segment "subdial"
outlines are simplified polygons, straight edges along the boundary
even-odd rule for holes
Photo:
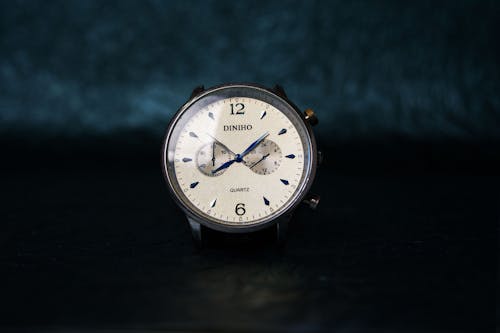
[[[277,170],[281,163],[282,157],[281,150],[277,144],[270,140],[266,139],[260,144],[251,152],[244,158],[245,165],[249,167],[252,171],[258,174],[265,175],[270,174]]]
[[[211,177],[220,175],[226,171],[226,169],[221,170],[215,173],[211,173],[224,163],[234,158],[233,154],[232,154],[225,148],[216,142],[212,142],[201,147],[196,156],[196,162],[199,170],[204,174]]]

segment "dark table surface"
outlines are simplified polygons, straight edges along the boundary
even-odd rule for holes
[[[314,190],[323,197],[316,212],[300,207],[290,227],[289,240],[283,249],[260,248],[240,250],[209,248],[198,251],[193,246],[184,216],[171,200],[161,174],[156,149],[131,147],[127,152],[112,154],[105,144],[99,148],[82,144],[71,151],[45,143],[23,150],[25,154],[14,154],[5,167],[2,182],[2,222],[0,226],[0,268],[2,272],[1,323],[5,328],[15,330],[91,330],[102,329],[188,331],[370,332],[375,331],[404,332],[477,331],[494,327],[497,274],[498,177],[487,158],[478,164],[476,147],[439,148],[435,145],[416,145],[405,147],[403,156],[381,144],[328,147]]]
[[[146,1],[124,0],[94,1],[13,1],[0,1],[0,331],[81,331],[85,330],[215,332],[462,332],[493,331],[498,317],[498,229],[500,198],[500,92],[499,2],[494,0],[380,1]],[[323,196],[316,212],[302,206],[294,215],[286,248],[208,249],[195,250],[185,218],[170,198],[160,170],[159,149],[167,122],[197,84],[208,86],[235,81],[256,82],[270,87],[280,83],[300,109],[313,108],[321,121],[315,130],[326,157],[313,190]]]

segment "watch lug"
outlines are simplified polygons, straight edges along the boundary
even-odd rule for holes
[[[288,233],[288,226],[291,216],[287,216],[282,220],[278,222],[277,221],[276,228],[277,242],[278,246],[281,246],[285,244],[287,239]]]
[[[317,153],[317,165],[318,167],[322,165],[324,157],[324,156],[321,150],[318,150]]]
[[[192,92],[190,96],[190,99],[194,98],[196,96],[205,90],[204,86],[202,85],[195,87]]]
[[[279,96],[284,98],[287,99],[287,96],[285,92],[283,87],[279,85],[275,85],[274,90],[275,93],[279,95]]]
[[[201,224],[195,221],[188,217],[188,220],[192,235],[193,240],[195,244],[198,248],[201,248],[202,246],[202,239]]]

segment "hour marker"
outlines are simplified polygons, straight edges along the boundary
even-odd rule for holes
[[[288,108],[276,111],[274,106],[275,102],[261,100],[257,98],[227,96],[214,103],[209,97],[200,104],[205,104],[193,112],[185,113],[165,141],[163,168],[172,167],[169,182],[174,192],[192,213],[235,228],[253,225],[263,220],[269,220],[288,211],[291,201],[299,200],[297,192],[313,174],[306,162],[310,154],[302,136],[307,136],[292,109]],[[241,122],[249,121],[255,131],[238,141],[222,129],[228,121],[233,131],[244,129]],[[235,154],[247,149],[252,141],[259,141],[258,145],[250,147],[249,153],[242,157]],[[248,186],[243,183],[253,183],[251,191],[246,193],[247,188],[234,188],[237,192],[229,191],[231,186]],[[249,118],[245,121],[239,118],[238,114],[245,111]],[[223,164],[232,170],[214,172]],[[238,146],[232,149],[231,141]],[[261,141],[259,135],[268,137]],[[168,165],[168,159],[175,164]],[[245,164],[235,163],[237,159]]]

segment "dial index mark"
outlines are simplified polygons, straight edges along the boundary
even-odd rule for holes
[[[295,159],[302,161],[305,148],[301,140],[301,132],[297,133],[285,113],[273,111],[270,105],[258,99],[231,98],[226,100],[222,99],[203,109],[198,110],[183,125],[177,142],[171,141],[176,156],[175,174],[188,203],[208,216],[232,225],[249,225],[261,218],[265,218],[278,212],[294,195],[300,182],[299,178],[304,172],[304,163],[296,163]],[[243,157],[241,152],[247,145],[236,149],[238,154],[232,152],[211,136],[222,122],[234,116],[227,112],[218,112],[220,108],[229,108],[230,103],[244,103],[254,115],[247,121],[254,121],[260,132],[270,119],[269,138],[273,138],[280,146],[274,145],[266,141],[253,143],[244,151],[251,150]],[[237,201],[230,192],[222,191],[213,191],[213,187],[217,190],[223,185],[219,182],[214,182],[214,178],[203,178],[192,171],[199,169],[208,176],[222,175],[224,169],[212,175],[213,170],[235,158],[232,168],[236,171],[224,175],[220,179],[229,183],[233,177],[236,181],[245,176],[253,177],[253,173],[260,174],[269,174],[269,168],[285,167],[291,172],[269,178],[270,188],[259,182],[254,194],[240,193]],[[225,133],[217,133],[222,141],[231,144],[231,137]],[[247,202],[251,209],[243,213]],[[260,204],[258,202],[258,194],[263,194]],[[258,126],[257,117],[264,122]],[[266,118],[268,109],[271,113],[270,118]],[[245,203],[235,208],[236,202]],[[235,106],[234,114],[240,109]],[[284,135],[283,140],[275,137]],[[239,174],[248,171],[253,171],[248,174]],[[268,198],[264,194],[271,196],[273,202]],[[245,141],[252,138],[240,138]],[[239,162],[243,162],[242,166],[237,166]],[[294,150],[298,153],[287,153]],[[286,162],[288,158],[294,161]],[[284,187],[279,185],[278,180]]]

